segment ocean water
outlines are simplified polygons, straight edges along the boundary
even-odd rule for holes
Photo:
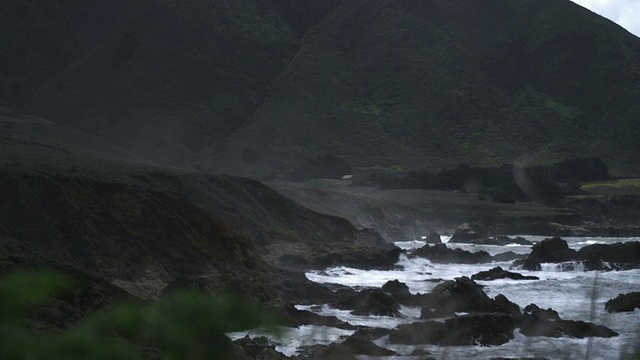
[[[604,309],[605,302],[621,293],[640,291],[640,270],[614,271],[584,271],[578,266],[563,266],[556,264],[543,264],[542,270],[536,272],[517,270],[521,274],[538,276],[540,280],[514,280],[478,281],[490,297],[502,294],[522,308],[533,302],[541,308],[554,308],[563,319],[587,321],[606,326],[620,333],[619,337],[607,339],[585,339],[534,337],[525,337],[515,330],[513,340],[504,345],[488,347],[470,346],[445,347],[433,346],[401,346],[389,344],[386,338],[377,339],[377,344],[403,354],[389,359],[413,359],[409,354],[417,348],[429,351],[436,359],[487,359],[497,357],[525,357],[538,356],[553,359],[616,359],[637,349],[640,331],[640,311],[609,314]],[[305,274],[310,280],[320,283],[332,283],[345,285],[358,289],[369,287],[379,287],[391,280],[398,280],[408,285],[411,293],[427,293],[436,286],[439,279],[446,280],[461,276],[469,276],[499,265],[507,270],[512,262],[499,262],[475,265],[459,264],[433,264],[420,258],[410,259],[403,255],[398,263],[404,269],[389,271],[373,270],[369,271],[343,267],[313,271]],[[326,344],[343,339],[353,331],[323,327],[307,326],[296,329],[285,329],[279,338],[273,340],[278,344],[277,350],[289,355],[295,354],[300,345]],[[324,315],[333,315],[354,325],[387,328],[394,328],[401,324],[418,321],[421,309],[402,307],[401,312],[405,318],[394,318],[379,316],[354,316],[347,311],[334,309],[325,304],[317,304],[321,306],[297,306]],[[503,246],[455,244],[447,246],[472,251],[484,250],[493,255],[507,251],[528,254],[531,246],[513,245]],[[640,238],[564,238],[571,248],[578,249],[584,246],[599,243],[603,244],[640,240]],[[396,242],[399,247],[409,250],[424,246],[422,241]],[[523,236],[534,242],[546,238],[537,236]],[[231,338],[243,337],[246,333],[229,334]],[[257,330],[249,335],[256,336],[261,333]],[[445,237],[443,243],[450,239]]]

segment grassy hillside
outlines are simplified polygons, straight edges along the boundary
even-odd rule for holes
[[[200,0],[178,1],[154,0],[81,1],[7,0],[0,4],[0,98],[0,105],[45,118],[54,122],[90,133],[129,149],[140,155],[159,163],[188,164],[190,155],[204,146],[218,146],[218,141],[240,127],[263,100],[268,88],[297,52],[302,35],[336,1],[266,1],[246,0],[229,2]]]
[[[356,171],[438,169],[464,164],[487,167],[507,163],[532,164],[551,163],[567,158],[598,156],[607,162],[615,175],[637,175],[640,125],[640,40],[613,23],[566,0],[414,1],[405,0],[341,1],[242,0],[230,2],[202,0],[175,1],[155,0],[80,1],[6,0],[0,7],[0,108],[37,116],[93,135],[158,164],[256,176],[285,173],[304,159],[330,153],[347,159]]]
[[[615,174],[633,174],[640,170],[635,159],[640,150],[638,120],[640,116],[640,40],[614,24],[566,0],[478,1],[424,1],[347,1],[328,14],[304,40],[297,56],[285,70],[269,97],[251,119],[251,126],[234,133],[228,142],[229,151],[218,153],[212,148],[205,156],[213,155],[233,172],[258,174],[275,165],[284,172],[305,157],[330,153],[345,158],[359,169],[437,169],[461,163],[489,166],[511,163],[536,164],[551,163],[570,157],[599,156],[607,161]],[[241,151],[250,147],[261,153],[257,161],[241,163]]]

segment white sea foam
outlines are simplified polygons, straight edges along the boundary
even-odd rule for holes
[[[577,262],[570,265],[542,264],[542,271],[518,270],[520,274],[538,276],[540,280],[527,281],[517,280],[477,281],[485,286],[484,291],[491,297],[501,294],[522,307],[534,303],[543,308],[554,308],[563,319],[588,321],[607,326],[620,333],[619,337],[611,339],[584,339],[525,337],[516,330],[513,340],[501,346],[493,347],[462,346],[456,347],[442,347],[427,345],[419,347],[430,352],[438,359],[476,358],[481,359],[520,356],[524,357],[537,356],[549,358],[584,359],[589,351],[589,359],[605,359],[618,358],[621,352],[628,351],[627,347],[637,341],[637,335],[640,331],[640,311],[609,314],[604,309],[604,302],[620,294],[640,290],[640,270],[616,271],[584,271]],[[379,287],[389,280],[398,280],[408,285],[412,293],[426,293],[435,287],[440,279],[447,280],[462,276],[467,276],[498,266],[508,269],[511,262],[484,264],[433,264],[426,259],[401,256],[398,264],[405,270],[399,271],[364,270],[341,267],[305,274],[310,280],[322,283],[337,283],[357,288],[368,287]],[[406,318],[395,318],[376,316],[353,316],[349,311],[334,309],[324,305],[299,307],[324,315],[331,315],[355,325],[389,328],[419,320],[420,309],[403,307],[400,311]],[[316,343],[327,344],[351,333],[344,330],[322,327],[303,327],[290,330],[278,341],[278,350],[291,355],[298,346]],[[571,247],[577,249],[586,244],[619,242],[630,239],[606,238],[567,238]],[[390,345],[386,336],[375,341],[378,345],[386,347],[403,355],[397,359],[412,359],[408,356],[417,346]],[[493,254],[506,251],[502,246],[471,246],[467,244],[449,244],[448,247],[457,247],[471,251],[485,250]],[[422,247],[424,242],[404,242],[397,245],[406,249]],[[531,246],[509,246],[508,250],[520,253],[529,253]],[[523,236],[531,241],[541,241],[544,237]]]

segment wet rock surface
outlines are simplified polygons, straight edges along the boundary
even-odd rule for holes
[[[513,267],[521,267],[526,270],[537,271],[541,269],[541,263],[559,263],[566,267],[566,271],[576,270],[577,264],[586,271],[597,270],[622,270],[640,268],[640,243],[639,241],[610,244],[597,244],[584,246],[578,251],[570,249],[566,241],[558,237],[546,239],[534,245],[531,252],[525,259],[514,260]]]
[[[476,238],[469,239],[462,237],[464,238],[453,238],[448,242],[455,243],[464,243],[480,245],[490,245],[503,246],[511,244],[526,245],[533,245],[532,241],[529,241],[522,237],[517,237],[513,238],[503,235],[494,237]]]
[[[488,281],[500,279],[527,280],[539,280],[539,278],[535,276],[525,276],[521,274],[504,270],[500,267],[495,267],[487,271],[479,272],[471,276],[471,280],[479,280]]]
[[[606,311],[610,312],[631,312],[640,307],[640,292],[633,292],[625,294],[619,294],[616,298],[608,300],[605,304]]]
[[[486,227],[482,224],[478,223],[463,223],[456,228],[449,242],[465,242],[478,239],[487,238],[488,234]]]
[[[427,244],[426,245],[416,250],[409,255],[412,257],[421,257],[429,260],[434,263],[443,263],[447,264],[449,263],[472,264],[492,262],[492,258],[490,254],[484,251],[474,252],[474,253],[460,249],[450,249],[444,244],[431,245]]]
[[[501,345],[513,338],[513,331],[516,325],[513,317],[507,314],[491,313],[487,314],[473,314],[450,318],[442,322],[431,321],[402,325],[388,336],[391,344],[430,344],[448,346],[481,345]]]
[[[336,306],[340,309],[350,309],[353,315],[372,315],[381,316],[400,317],[404,316],[399,312],[400,305],[394,297],[379,289],[364,289],[355,296],[345,301],[341,302]]]
[[[567,320],[561,319],[558,313],[551,309],[541,309],[533,304],[531,304],[526,307],[519,324],[521,333],[526,336],[567,337],[577,338],[596,337],[601,337],[606,338],[618,336],[618,333],[604,326],[583,321]]]

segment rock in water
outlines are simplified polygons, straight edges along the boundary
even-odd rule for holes
[[[426,241],[427,244],[440,244],[442,243],[440,235],[436,232],[435,231],[431,231],[427,236]]]
[[[513,332],[515,328],[515,321],[513,317],[507,314],[493,313],[485,313],[460,316],[448,319],[444,323],[432,321],[402,325],[389,335],[389,342],[393,344],[430,344],[446,346],[491,345],[501,345],[513,338]]]
[[[487,271],[482,271],[475,274],[471,276],[471,280],[480,280],[489,281],[498,279],[502,279],[506,278],[516,280],[539,280],[539,278],[535,276],[526,276],[516,273],[503,270],[501,267],[495,267]]]
[[[437,244],[432,246],[426,245],[414,251],[410,256],[418,256],[429,260],[434,263],[449,263],[470,264],[485,263],[493,261],[491,255],[485,251],[481,251],[473,253],[460,249],[448,249],[445,244]]]
[[[618,336],[618,333],[604,326],[582,321],[566,320],[561,319],[556,311],[550,309],[544,310],[533,304],[531,304],[525,307],[525,312],[522,316],[520,322],[520,331],[523,335],[528,336],[562,337],[564,336],[576,338],[597,337],[601,337],[605,338]]]
[[[470,240],[485,238],[489,235],[488,234],[485,226],[477,223],[471,224],[467,223],[463,223],[456,228],[452,237],[450,241],[455,242],[462,242]]]
[[[624,294],[619,294],[619,296],[614,299],[608,300],[605,305],[605,309],[609,312],[629,312],[633,311],[637,308],[640,308],[640,292],[634,292],[630,293]]]
[[[396,279],[396,280],[386,282],[382,287],[382,290],[392,296],[399,301],[410,299],[412,295],[409,290],[409,287],[405,284],[401,282]]]
[[[438,306],[442,308],[449,308],[455,312],[474,312],[491,311],[493,304],[493,300],[489,298],[479,285],[467,277],[459,277],[454,280],[450,280],[437,285],[431,292],[432,296],[436,299]]]
[[[343,309],[354,309],[350,314],[357,315],[374,315],[379,316],[402,317],[403,315],[399,312],[400,306],[397,300],[390,295],[379,289],[364,289],[354,297],[338,304],[338,308]]]

